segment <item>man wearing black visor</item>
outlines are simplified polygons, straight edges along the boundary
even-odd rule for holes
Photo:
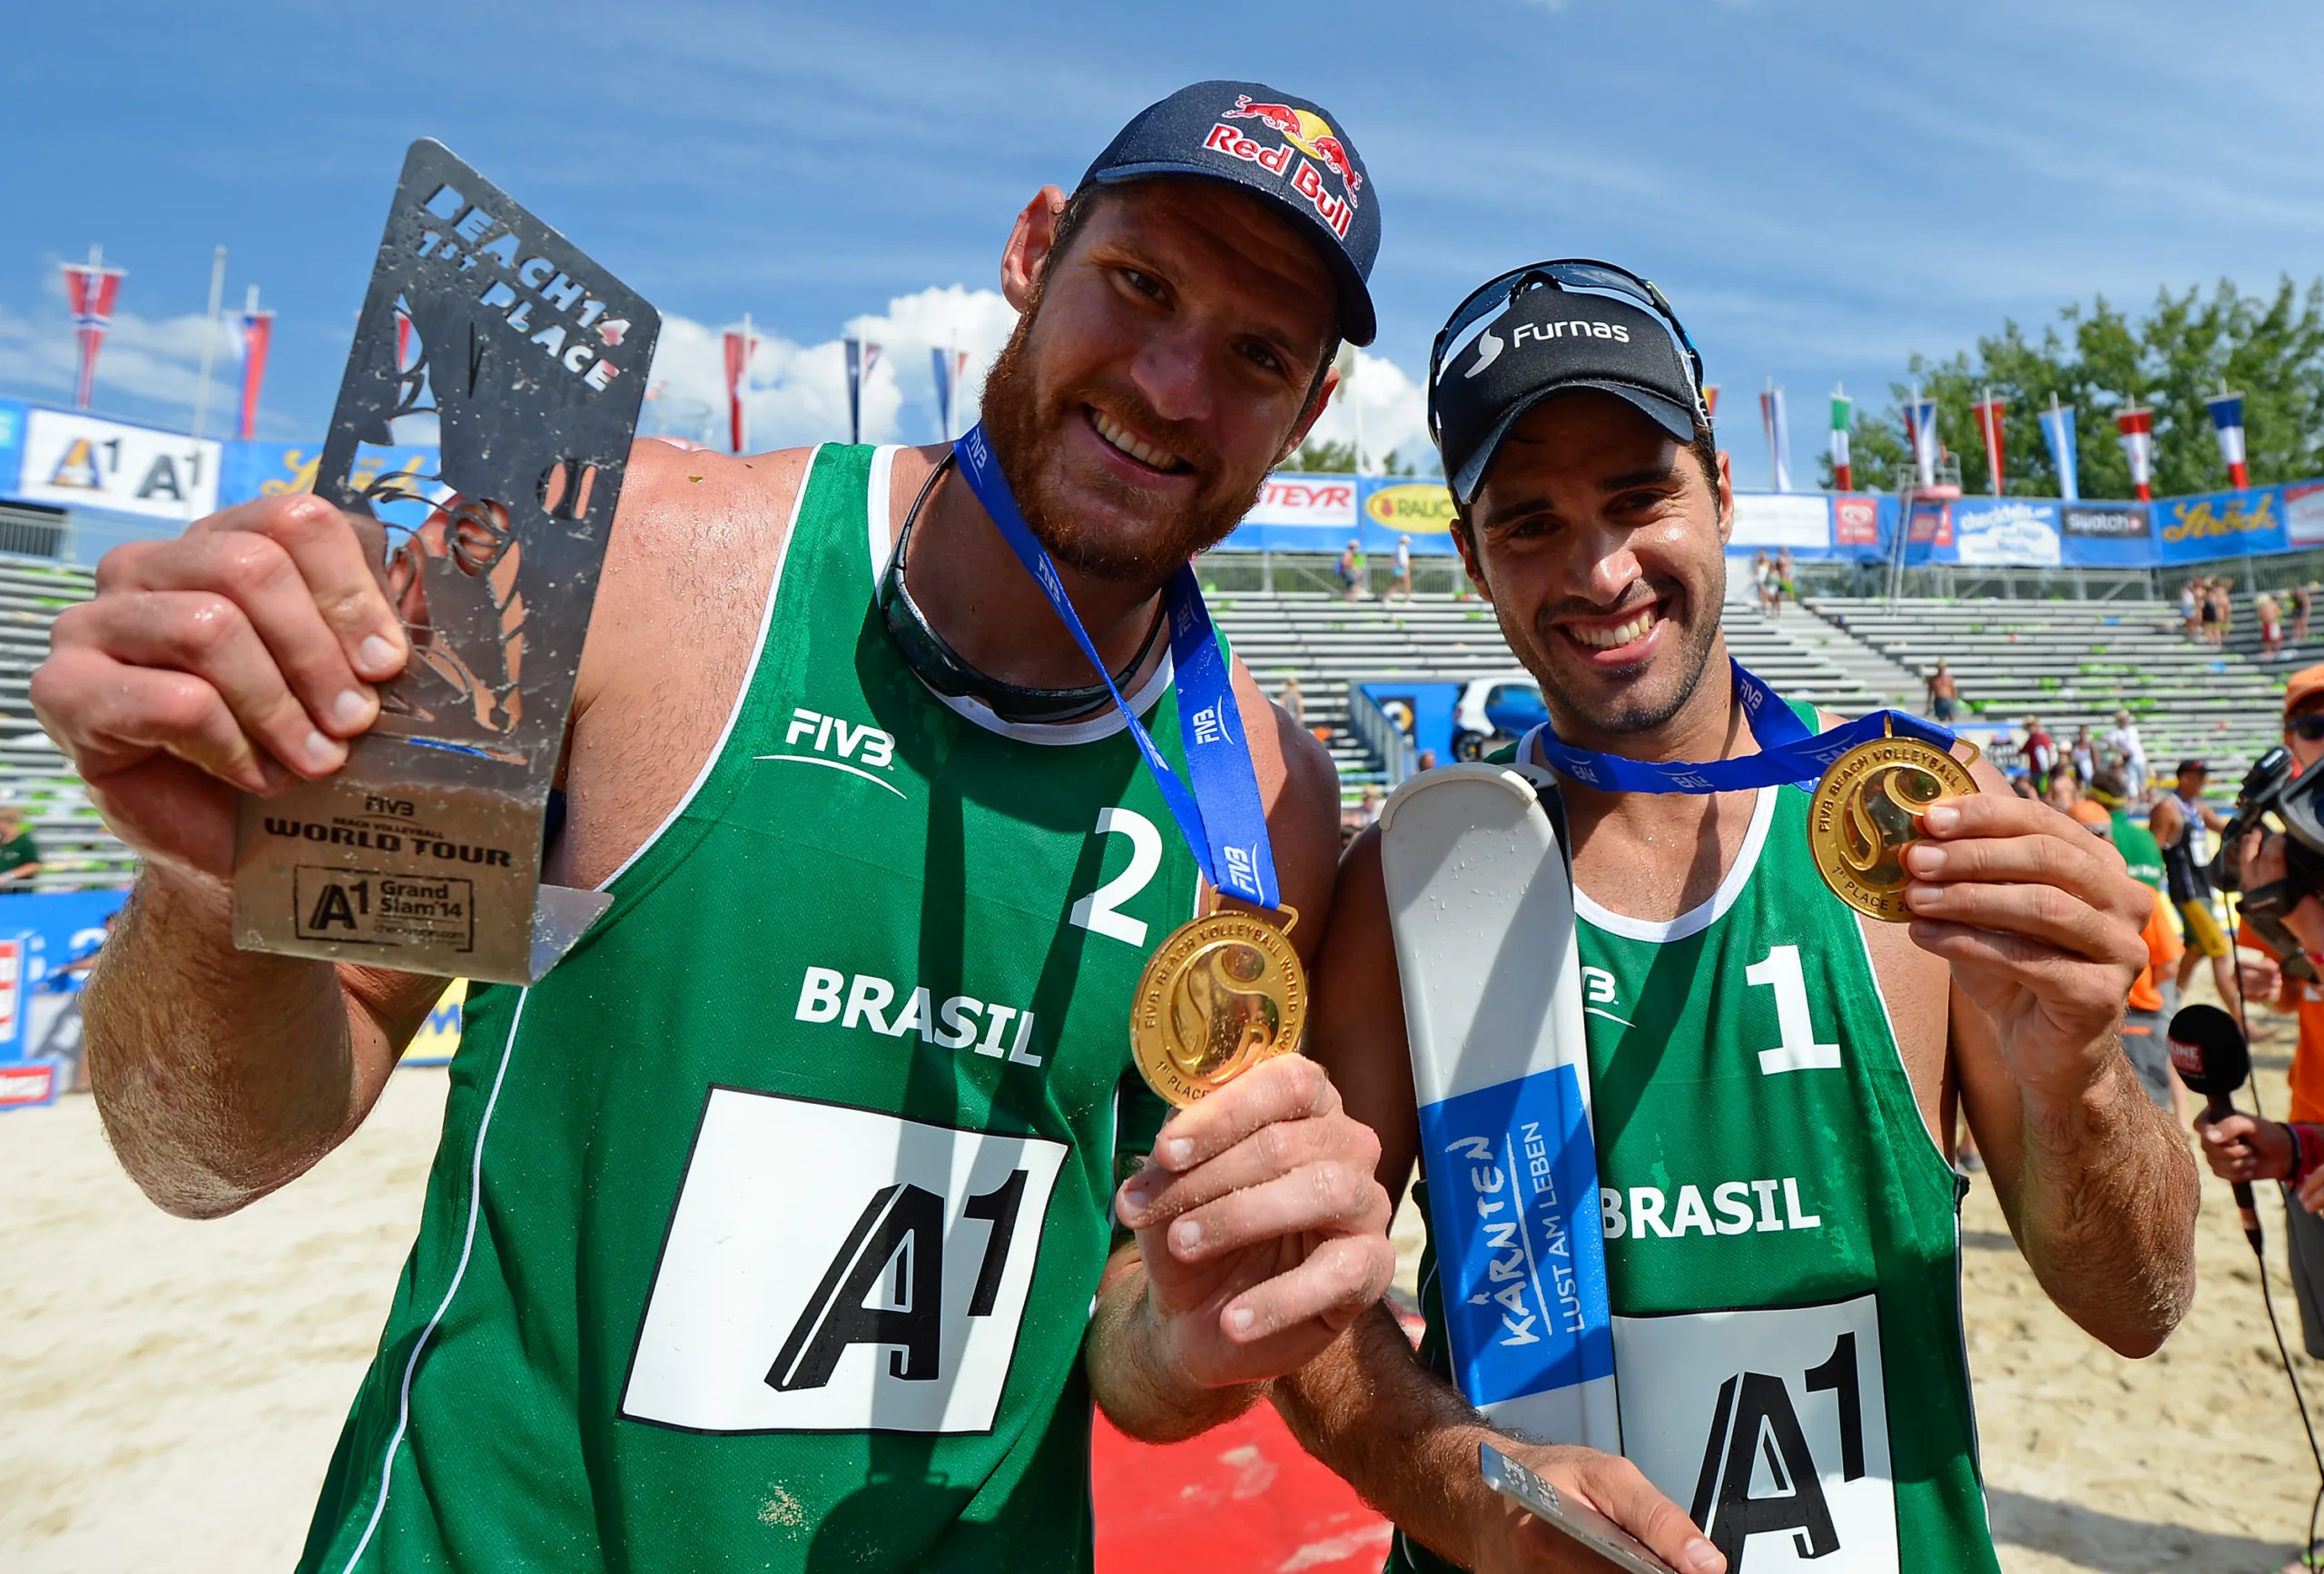
[[[1477,1451],[1490,1441],[1621,1523],[1678,1569],[1993,1570],[1957,1303],[1956,1179],[1941,1137],[1964,1107],[2017,1239],[2050,1295],[2088,1332],[2127,1355],[2154,1351],[2191,1300],[2195,1175],[2182,1145],[2142,1093],[2116,1038],[2125,995],[2141,962],[2145,892],[2083,827],[2013,795],[1988,765],[1912,805],[1920,831],[1896,857],[1895,922],[1868,921],[1837,895],[1811,855],[1808,790],[1839,750],[1811,707],[1788,705],[1728,659],[1720,626],[1733,489],[1700,396],[1700,362],[1659,290],[1618,268],[1565,261],[1496,279],[1456,312],[1432,355],[1430,398],[1467,572],[1546,696],[1551,723],[1519,743],[1570,849],[1580,1000],[1568,1038],[1587,1077],[1580,1170],[1552,1195],[1559,1126],[1497,1113],[1481,1137],[1418,1103],[1383,855],[1398,804],[1344,861],[1321,971],[1313,1041],[1352,1111],[1382,1136],[1381,1183],[1397,1194],[1418,1157],[1433,1206],[1420,1359],[1385,1313],[1370,1314],[1275,1396],[1301,1439],[1398,1522],[1392,1569],[1558,1569],[1590,1561],[1571,1543],[1485,1490]],[[1571,1315],[1573,1364],[1483,1392],[1558,1337]],[[1566,939],[1512,926],[1462,943],[1551,958]],[[1562,1384],[1591,1423],[1562,1430],[1523,1403]],[[1905,737],[1945,736],[1899,716]]]

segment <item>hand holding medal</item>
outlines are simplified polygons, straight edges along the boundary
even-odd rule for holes
[[[1837,896],[1858,911],[1882,921],[1909,922],[1915,915],[1905,901],[1910,877],[1902,861],[1905,849],[1922,836],[1924,812],[1942,799],[1974,795],[1978,790],[1965,764],[1945,750],[1916,738],[1891,736],[1857,745],[1834,762],[1817,785],[1809,812],[1809,847],[1818,873]]]

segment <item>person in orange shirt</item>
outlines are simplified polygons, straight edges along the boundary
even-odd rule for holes
[[[2157,981],[2170,977],[2183,950],[2160,890],[2154,890],[2152,910],[2142,934],[2150,959],[2131,988],[2122,1033],[2122,1048],[2144,1087],[2160,1107],[2170,1109],[2182,1126],[2187,1117],[2184,1088],[2170,1067],[2163,1000]],[[2112,845],[2112,819],[2105,805],[2083,798],[2065,812]]]

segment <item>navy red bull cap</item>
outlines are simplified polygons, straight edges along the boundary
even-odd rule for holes
[[[1369,345],[1376,334],[1376,318],[1367,282],[1379,246],[1380,221],[1376,199],[1361,158],[1343,130],[1316,104],[1254,82],[1212,81],[1192,84],[1147,107],[1126,125],[1084,174],[1082,185],[1169,175],[1197,175],[1229,181],[1274,202],[1302,223],[1338,282],[1340,336],[1356,345]]]

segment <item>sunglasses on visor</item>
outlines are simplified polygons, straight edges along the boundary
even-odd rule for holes
[[[1474,290],[1465,298],[1436,336],[1431,350],[1428,387],[1433,390],[1442,374],[1445,359],[1466,340],[1470,330],[1484,320],[1499,317],[1530,291],[1541,288],[1606,291],[1646,307],[1665,321],[1685,355],[1694,391],[1698,416],[1709,426],[1709,413],[1702,406],[1703,359],[1664,294],[1650,281],[1614,264],[1586,259],[1563,259],[1539,262],[1505,272]],[[1428,413],[1433,438],[1442,438],[1433,397]]]

